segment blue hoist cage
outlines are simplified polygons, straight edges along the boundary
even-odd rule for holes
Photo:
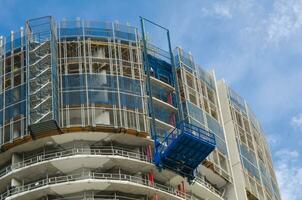
[[[141,17],[141,27],[143,44],[144,64],[145,73],[147,74],[146,85],[147,91],[150,97],[148,102],[149,114],[151,121],[151,135],[154,142],[154,162],[159,169],[168,169],[173,171],[182,176],[187,178],[190,183],[195,177],[195,172],[198,166],[215,148],[216,144],[215,137],[213,133],[190,123],[184,120],[182,107],[179,94],[178,83],[174,61],[174,57],[172,52],[170,39],[169,30],[145,18]],[[152,99],[152,90],[150,78],[152,71],[151,67],[152,61],[148,52],[148,48],[150,45],[146,39],[145,24],[146,22],[158,28],[163,29],[166,33],[169,51],[169,57],[172,68],[172,72],[171,76],[173,80],[176,93],[177,109],[178,109],[177,126],[169,133],[162,137],[157,134],[155,116]]]
[[[182,176],[186,177],[190,180],[194,180],[194,174],[195,170],[198,166],[214,149],[216,144],[214,134],[211,133],[197,126],[190,124],[186,122],[180,122],[174,130],[165,137],[163,141],[155,141],[155,151],[154,160],[155,164],[161,168],[166,168],[176,172]]]

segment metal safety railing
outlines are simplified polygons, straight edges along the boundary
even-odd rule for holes
[[[116,192],[112,194],[94,194],[93,195],[93,191],[89,192],[88,190],[88,192],[84,192],[81,194],[69,195],[65,197],[60,196],[52,197],[52,200],[148,200],[148,197],[142,198],[142,197],[140,194],[138,197],[134,197],[131,195],[124,194],[120,194]],[[91,192],[92,194],[90,194]]]
[[[203,178],[205,177],[196,176],[195,179],[196,182],[201,184],[207,187],[207,188],[213,192],[214,192],[220,196],[222,196],[222,193],[214,187],[208,182]]]
[[[80,155],[92,155],[115,156],[119,156],[127,158],[134,159],[146,162],[153,163],[152,158],[142,153],[123,148],[111,146],[97,146],[99,147],[87,148],[72,148],[59,151],[45,152],[40,153],[16,163],[10,165],[0,170],[0,178],[16,170],[34,165],[35,164],[56,159],[73,156]],[[221,193],[203,178],[196,175],[196,181],[204,186],[213,192],[221,196]]]
[[[53,185],[63,183],[67,183],[79,181],[84,180],[100,180],[108,182],[109,181],[121,181],[121,183],[125,182],[129,182],[149,187],[151,189],[167,193],[172,196],[178,199],[199,200],[190,194],[185,193],[181,192],[174,188],[170,186],[163,185],[158,183],[150,183],[150,181],[141,177],[126,174],[118,173],[104,173],[86,172],[82,172],[84,173],[60,176],[42,179],[38,181],[23,185],[12,188],[1,194],[0,199],[3,200],[8,197],[40,188],[44,186]]]
[[[158,148],[158,152],[163,152],[177,137],[179,135],[182,133],[187,133],[185,134],[193,135],[198,138],[203,140],[210,144],[215,146],[216,144],[215,135],[211,132],[197,126],[185,122],[181,122],[175,129],[168,134],[160,144]]]
[[[33,165],[34,164],[38,163],[55,159],[61,158],[78,155],[102,155],[121,156],[123,157],[135,159],[148,162],[152,162],[151,158],[148,158],[148,156],[141,153],[136,152],[129,150],[123,149],[123,148],[108,146],[110,147],[105,147],[91,148],[93,149],[87,148],[72,148],[59,151],[48,152],[44,152],[36,155],[32,157],[26,159],[20,162],[15,163],[8,166],[0,170],[0,177],[1,177],[15,170]]]

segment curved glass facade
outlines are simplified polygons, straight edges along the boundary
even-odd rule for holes
[[[94,127],[100,125],[115,127],[122,127],[136,130],[142,132],[147,132],[144,87],[140,49],[137,32],[135,28],[112,23],[90,22],[68,22],[60,22],[58,31],[59,39],[59,51],[60,87],[61,123],[61,127],[70,127],[74,126],[81,127]]]
[[[116,128],[121,127],[146,133],[148,129],[147,123],[146,96],[144,85],[140,44],[136,28],[120,24],[91,21],[63,21],[56,25],[51,16],[27,21],[26,31],[22,30],[21,34],[11,34],[11,40],[3,38],[1,48],[1,80],[1,91],[0,95],[1,101],[0,120],[1,124],[1,144],[9,143],[17,138],[29,134],[27,129],[29,125],[49,120],[56,120],[61,128],[78,127],[95,127],[99,125]]]
[[[152,44],[151,35],[147,35],[147,41],[135,27],[109,22],[74,20],[56,22],[53,17],[43,17],[26,21],[25,28],[0,39],[0,200],[8,198],[47,199],[139,199],[146,200],[169,199],[208,199],[212,200],[235,199],[234,176],[232,169],[228,129],[226,129],[224,116],[225,106],[220,104],[221,99],[214,74],[206,71],[194,62],[193,56],[177,47],[174,51],[159,48],[163,44]],[[271,159],[260,125],[242,98],[229,88],[227,97],[237,135],[236,139],[242,166],[248,178],[246,189],[260,200],[280,199]],[[194,171],[195,182],[186,181],[179,169],[159,171],[154,164],[156,145],[161,145],[164,150],[168,145],[164,139],[180,129],[178,125],[183,122],[191,124],[193,132],[201,129],[216,140],[216,147]],[[88,182],[93,181],[85,190],[79,189],[60,191],[58,184],[75,184],[79,181]],[[108,188],[101,184],[102,180],[109,183]],[[43,192],[37,196],[34,191],[35,188]],[[131,182],[132,186],[125,187],[124,182]],[[183,147],[189,147],[189,142],[184,141]],[[56,191],[51,194],[44,189]],[[99,186],[102,190],[96,189],[95,184]],[[199,134],[193,133],[194,138]],[[202,148],[195,151],[202,152]],[[156,140],[154,134],[160,139]]]

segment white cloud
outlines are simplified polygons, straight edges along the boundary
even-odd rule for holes
[[[228,6],[221,4],[215,4],[213,8],[213,10],[216,15],[228,18],[231,18],[232,16],[232,14],[230,12],[230,8]]]
[[[280,140],[281,140],[280,136],[276,134],[267,134],[266,137],[268,142],[270,146],[275,146],[279,144],[280,144]]]
[[[280,150],[275,153],[275,154],[278,159],[283,161],[287,161],[291,160],[293,162],[297,161],[297,159],[299,156],[299,152],[295,150],[283,149]]]
[[[273,7],[274,9],[270,16],[269,20],[267,22],[268,26],[267,27],[267,40],[270,42],[277,43],[281,40],[283,39],[287,39],[293,34],[300,30],[302,26],[302,1],[300,0],[276,0]]]
[[[212,17],[212,16],[217,17],[232,18],[231,7],[232,6],[226,3],[215,3],[210,6],[206,7],[203,6],[201,9],[201,14],[202,12],[203,16]]]
[[[291,124],[294,128],[302,131],[302,113],[301,113],[296,116],[292,117],[291,122]]]
[[[284,200],[301,200],[302,198],[302,193],[300,192],[302,187],[302,167],[300,162],[299,164],[299,160],[300,156],[298,151],[286,149],[282,149],[282,150],[276,152],[275,156],[277,161],[276,164],[276,174],[281,192],[282,198]]]

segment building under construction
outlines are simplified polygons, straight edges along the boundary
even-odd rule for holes
[[[179,48],[172,49],[168,29],[144,18],[139,19],[142,26],[138,29],[129,25],[97,21],[87,21],[81,20],[56,22],[52,16],[28,20],[20,30],[0,39],[0,200],[179,200],[183,199],[198,200],[281,200],[269,150],[261,126],[244,99],[237,94],[223,81],[217,81],[213,72],[207,72],[194,62],[193,56]]]

